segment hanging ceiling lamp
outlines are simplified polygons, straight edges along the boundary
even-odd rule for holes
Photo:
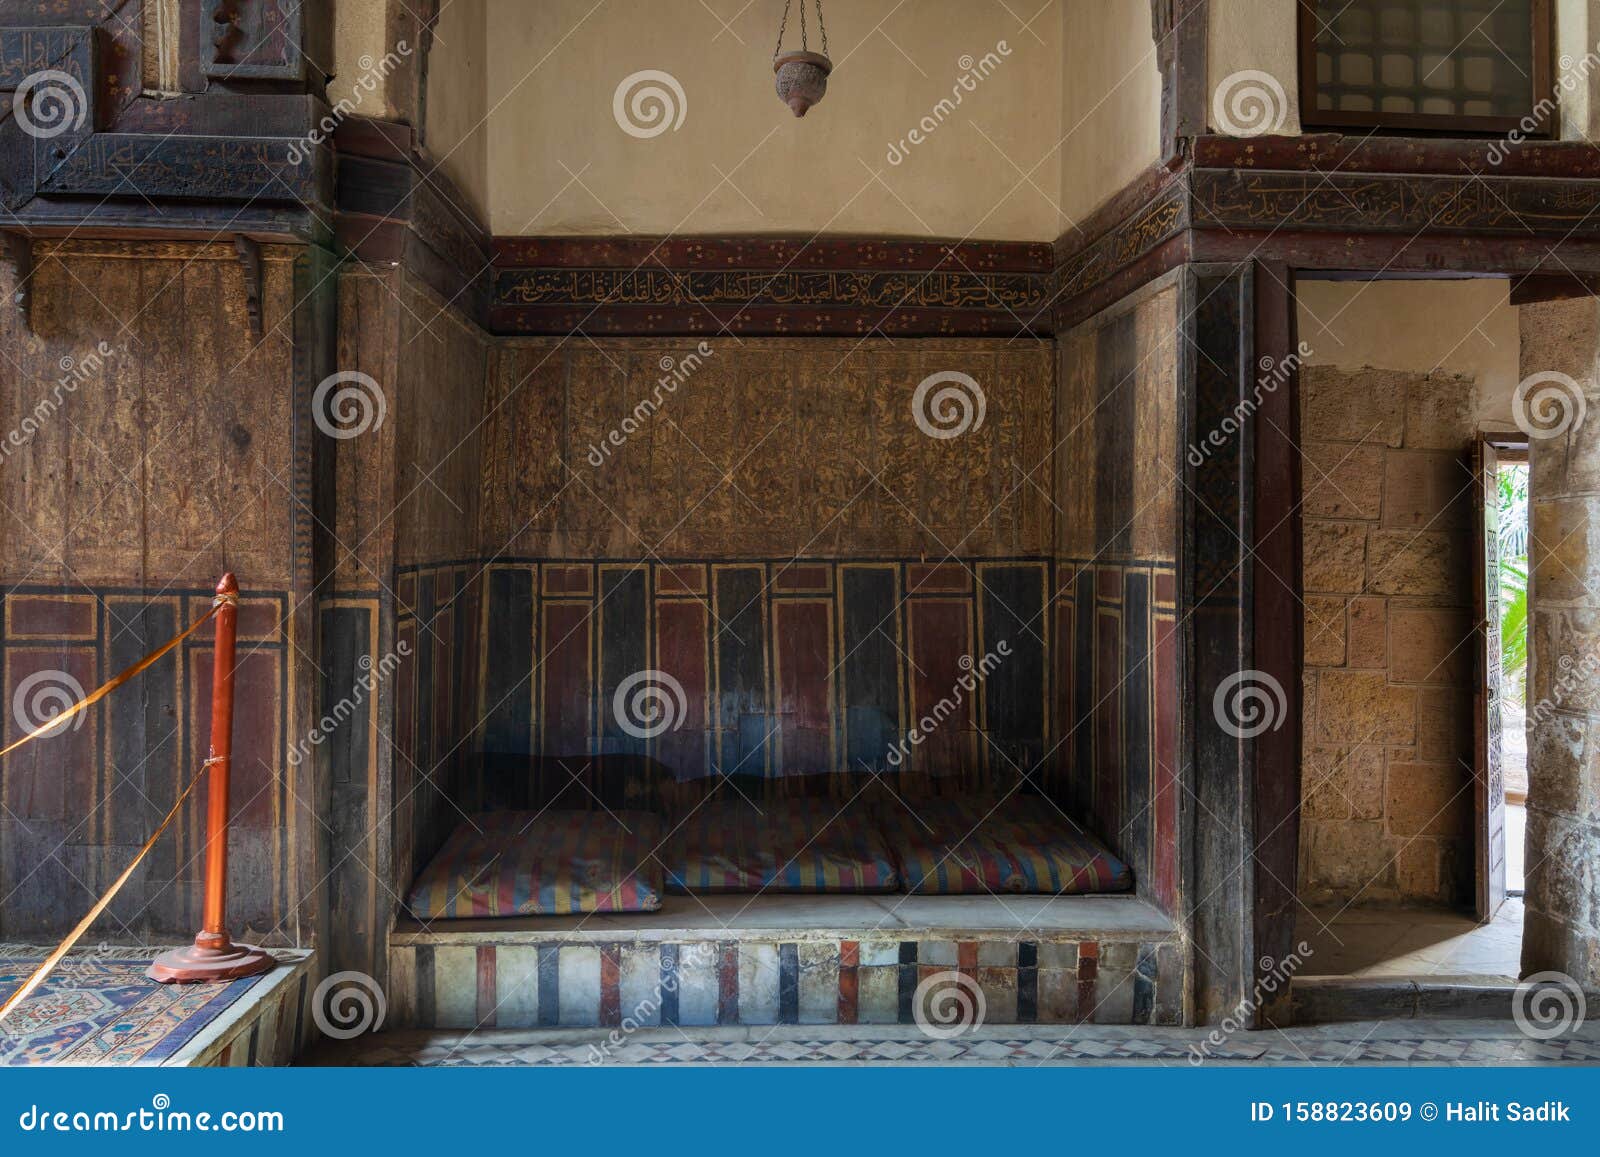
[[[816,10],[816,19],[821,37],[821,53],[809,52],[806,16],[806,0],[800,0],[801,51],[783,52],[783,41],[792,0],[786,0],[774,57],[774,67],[777,95],[800,118],[825,95],[828,77],[833,67],[827,53],[827,33],[823,21],[822,0],[813,0]]]

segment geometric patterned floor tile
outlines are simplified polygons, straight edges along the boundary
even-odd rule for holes
[[[1095,1026],[987,1026],[952,1039],[930,1039],[914,1026],[853,1027],[849,1026],[732,1026],[721,1029],[649,1028],[632,1033],[619,1045],[608,1040],[611,1030],[487,1030],[449,1034],[436,1032],[379,1034],[326,1047],[301,1061],[306,1064],[407,1065],[465,1067],[613,1065],[645,1066],[846,1065],[851,1064],[1032,1066],[1086,1064],[1353,1065],[1600,1064],[1600,1026],[1592,1023],[1567,1036],[1549,1041],[1529,1040],[1509,1022],[1409,1021],[1354,1023],[1235,1034],[1217,1045],[1206,1030]]]

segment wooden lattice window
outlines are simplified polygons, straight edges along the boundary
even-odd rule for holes
[[[1551,0],[1299,0],[1300,98],[1302,124],[1307,127],[1372,128],[1478,133],[1528,132],[1528,122],[1542,126],[1530,136],[1548,131],[1555,124],[1551,72]]]

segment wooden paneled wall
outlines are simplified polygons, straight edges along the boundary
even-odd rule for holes
[[[1061,337],[1055,456],[1057,584],[1055,602],[1058,732],[1062,738],[1052,770],[1057,797],[1131,863],[1142,892],[1170,912],[1177,912],[1179,888],[1179,650],[1176,574],[1181,463],[1179,457],[1179,288],[1171,277],[1155,283]]]
[[[312,933],[320,858],[315,780],[284,763],[287,737],[307,725],[312,623],[302,596],[311,587],[312,523],[293,496],[311,487],[311,443],[295,412],[314,359],[294,355],[310,346],[306,292],[315,250],[263,248],[263,337],[253,338],[247,316],[247,283],[232,245],[41,240],[34,245],[31,321],[15,308],[0,314],[0,571],[4,578],[4,736],[13,739],[29,721],[31,696],[55,687],[55,709],[102,682],[203,614],[220,573],[235,570],[243,588],[229,913],[235,934],[274,944],[300,943]],[[0,845],[0,936],[44,939],[71,926],[133,856],[205,755],[210,697],[210,635],[204,631],[75,724],[4,760]],[[202,873],[203,792],[91,934],[118,941],[183,938],[197,930]],[[12,301],[14,272],[5,266],[0,298]]]
[[[261,340],[250,338],[247,279],[231,245],[41,243],[30,332],[17,312],[1,312],[5,427],[28,431],[2,448],[6,693],[35,670],[64,670],[88,688],[195,614],[222,568],[239,573],[249,608],[241,743],[256,765],[239,772],[232,903],[236,933],[299,943],[326,927],[330,966],[382,971],[382,939],[399,893],[458,817],[472,755],[499,742],[547,752],[555,701],[590,703],[579,745],[617,745],[599,716],[622,662],[660,665],[689,622],[752,578],[760,629],[744,647],[704,642],[707,766],[745,740],[720,719],[727,679],[749,655],[762,709],[778,729],[761,761],[768,771],[845,770],[940,696],[939,672],[1010,633],[1031,639],[950,737],[912,760],[969,779],[1013,761],[1094,823],[1171,897],[1161,805],[1170,666],[1148,664],[1170,627],[1175,483],[1170,479],[1173,301],[1157,293],[1069,337],[1058,367],[1052,343],[974,339],[491,340],[404,268],[310,266],[315,250],[265,248]],[[41,758],[6,761],[0,935],[44,935],[68,925],[144,837],[204,739],[204,639],[56,743],[73,771]],[[198,812],[128,893],[106,935],[187,936],[198,905]],[[376,411],[355,437],[312,433],[313,390],[332,370],[365,375]],[[564,687],[547,644],[551,609],[589,622],[590,647]],[[617,617],[634,571],[645,576],[642,651],[611,654],[602,643],[639,633]],[[548,588],[565,568],[589,575],[584,591]],[[494,702],[506,696],[528,708],[508,722]],[[1088,772],[1076,736],[1093,737]],[[952,384],[967,406],[936,400]]]
[[[518,340],[502,344],[494,356],[486,405],[481,548],[486,556],[573,558],[826,556],[871,557],[1017,556],[1047,553],[1052,528],[1047,478],[1029,471],[1048,458],[1052,403],[1051,345],[1029,340],[739,339],[725,336],[697,349],[696,339]],[[947,371],[968,374],[984,395],[984,422],[953,438],[929,437],[916,423],[911,406],[921,381]]]
[[[439,565],[476,555],[483,387],[490,341],[456,307],[423,285],[408,269],[352,266],[340,276],[339,367],[372,379],[352,385],[381,400],[345,427],[368,424],[355,436],[329,439],[334,459],[328,548],[331,577],[319,601],[324,672],[322,714],[350,713],[320,754],[331,788],[332,948],[341,965],[381,974],[385,936],[395,901],[460,816],[458,772],[471,750],[476,721],[480,627],[477,564]]]

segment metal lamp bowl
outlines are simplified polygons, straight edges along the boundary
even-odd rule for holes
[[[774,59],[776,92],[798,118],[804,116],[811,106],[820,101],[825,94],[832,63],[826,55],[801,51],[781,54]]]

